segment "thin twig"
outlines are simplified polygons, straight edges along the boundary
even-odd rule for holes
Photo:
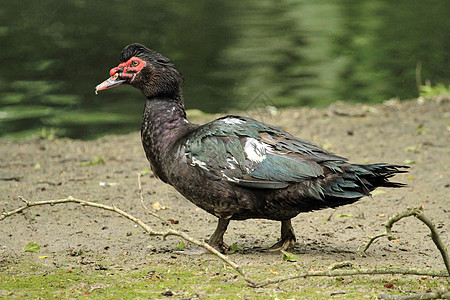
[[[441,239],[439,234],[434,224],[423,212],[423,207],[409,208],[405,211],[401,212],[397,212],[393,217],[389,218],[385,225],[386,232],[375,236],[370,238],[368,242],[364,247],[363,252],[365,252],[375,240],[381,237],[386,236],[390,240],[396,240],[392,233],[392,226],[397,222],[404,218],[411,216],[414,216],[428,226],[431,232],[431,237],[434,243],[440,252],[442,256],[445,266],[449,275],[450,275],[450,261],[448,253],[444,244]]]
[[[34,202],[29,201],[20,196],[19,195],[19,199],[23,201],[25,205],[13,211],[16,213],[35,206],[50,205],[52,206],[57,204],[70,203],[77,203],[83,206],[88,206],[98,208],[117,213],[122,216],[132,221],[144,229],[149,235],[162,236],[166,234],[166,232],[162,232],[156,231],[139,219],[118,208],[114,205],[110,206],[98,203],[86,201],[69,196],[67,198],[51,200],[40,201]],[[0,220],[11,215],[11,212],[5,212],[0,215]]]
[[[381,299],[388,300],[421,300],[442,299],[450,299],[450,292],[447,290],[444,289],[436,291],[430,292],[404,296],[392,295],[388,295],[383,293],[379,295],[380,300]]]
[[[441,239],[437,230],[435,226],[429,218],[425,216],[423,212],[421,210],[419,213],[415,214],[415,217],[420,220],[429,227],[429,228],[431,232],[431,237],[441,254],[448,273],[450,276],[450,265],[449,256],[445,246]]]
[[[374,268],[372,269],[364,269],[342,270],[311,271],[304,271],[297,274],[292,275],[284,277],[269,279],[263,281],[257,282],[257,287],[261,287],[276,283],[284,282],[285,281],[299,278],[314,277],[324,277],[322,276],[331,277],[345,276],[364,275],[376,275],[374,274],[383,275],[387,274],[394,275],[414,275],[425,276],[446,277],[450,276],[444,271],[433,271],[421,270],[413,268],[407,269],[401,268]]]
[[[158,219],[165,224],[172,228],[173,228],[172,224],[162,218],[157,214],[148,209],[148,208],[145,204],[143,196],[142,184],[141,183],[142,172],[137,173],[138,177],[137,176],[138,184],[138,190],[140,197],[140,201],[142,206],[147,213]]]
[[[385,226],[386,232],[375,236],[370,238],[368,243],[364,246],[363,252],[366,252],[373,242],[378,238],[386,236],[390,241],[395,239],[397,238],[393,236],[392,231],[392,226],[397,222],[406,217],[413,216],[422,211],[424,207],[420,207],[418,208],[408,208],[406,211],[398,212],[395,215],[388,219],[384,226]]]
[[[387,236],[387,233],[381,233],[383,234],[379,234],[375,236],[369,238],[369,240],[365,246],[363,250],[363,252],[366,252],[373,242],[379,238],[386,236]],[[359,249],[358,250],[359,252]]]

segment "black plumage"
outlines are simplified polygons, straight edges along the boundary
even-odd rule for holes
[[[141,90],[146,98],[141,134],[143,146],[155,176],[172,186],[196,205],[219,218],[219,225],[208,242],[215,247],[224,248],[223,237],[230,220],[242,220],[252,218],[261,218],[282,221],[281,239],[273,248],[287,248],[294,245],[295,237],[290,220],[300,213],[330,207],[335,207],[355,202],[378,187],[402,187],[401,183],[390,182],[389,178],[398,173],[404,172],[405,166],[382,163],[365,165],[348,163],[347,159],[329,152],[309,142],[299,139],[276,127],[243,116],[227,116],[203,125],[192,124],[186,118],[181,90],[182,76],[169,59],[139,44],[132,44],[122,49],[121,64],[110,71],[111,78],[97,86],[96,91],[127,83]]]

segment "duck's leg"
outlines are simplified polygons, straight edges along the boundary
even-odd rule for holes
[[[218,224],[216,229],[209,239],[208,243],[215,248],[220,250],[221,251],[227,251],[229,247],[223,242],[223,236],[226,231],[230,221],[231,220],[219,218]]]
[[[287,220],[281,221],[281,240],[272,246],[267,250],[272,251],[286,250],[290,248],[294,248],[296,240],[293,228],[291,224],[291,219]]]

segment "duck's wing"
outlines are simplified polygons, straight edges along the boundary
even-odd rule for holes
[[[183,144],[178,150],[179,156],[184,162],[196,167],[203,169],[207,177],[219,180],[224,180],[242,186],[250,188],[277,189],[286,187],[290,184],[324,176],[324,167],[338,169],[339,165],[334,162],[342,162],[347,159],[335,155],[311,143],[297,138],[278,128],[248,118],[236,116],[227,116],[206,124],[197,129],[186,137]]]

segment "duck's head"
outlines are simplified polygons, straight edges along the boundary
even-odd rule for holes
[[[112,76],[95,87],[96,92],[124,84],[129,84],[141,90],[147,98],[160,97],[178,98],[181,94],[181,86],[183,79],[180,73],[171,61],[163,55],[151,50],[140,44],[135,43],[127,46],[122,50],[120,57],[121,62],[118,66],[110,69],[110,76]]]

